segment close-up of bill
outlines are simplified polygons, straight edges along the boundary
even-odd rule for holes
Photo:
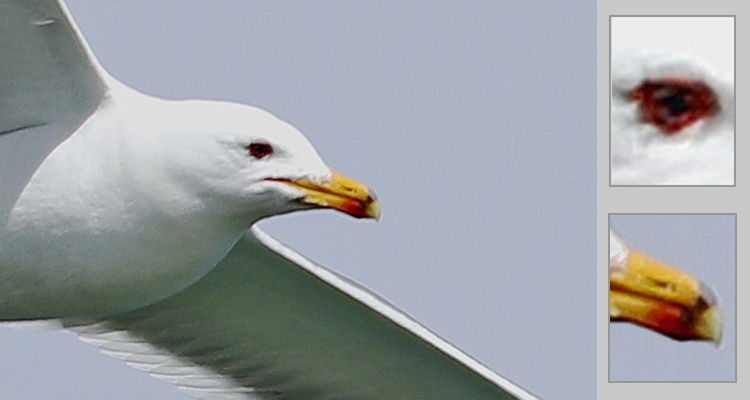
[[[611,214],[610,219],[609,246],[609,382],[736,382],[736,311],[735,307],[736,271],[736,216],[717,214]]]

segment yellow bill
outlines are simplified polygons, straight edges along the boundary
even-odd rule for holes
[[[677,340],[705,340],[720,343],[722,334],[723,320],[717,297],[711,289],[693,276],[654,260],[636,251],[630,250],[626,261],[621,265],[614,267],[610,265],[610,321],[628,321],[645,327]]]
[[[380,204],[372,191],[362,184],[334,172],[329,180],[318,183],[306,179],[294,180],[280,180],[283,182],[293,186],[304,194],[304,198],[300,199],[302,203],[324,208],[331,208],[345,213],[356,218],[367,218],[380,219]]]

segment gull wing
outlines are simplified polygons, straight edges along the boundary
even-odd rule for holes
[[[68,321],[66,325],[86,342],[100,347],[105,354],[124,360],[131,366],[148,372],[157,378],[178,385],[182,391],[198,399],[364,399],[379,400],[460,399],[464,400],[515,399],[535,399],[532,395],[486,368],[368,290],[329,270],[311,262],[254,227],[238,243],[226,258],[210,273],[191,287],[172,297],[142,309],[96,321]]]
[[[107,75],[99,66],[71,18],[65,6],[55,0],[0,0],[0,225],[4,222],[11,207],[30,177],[42,161],[57,145],[68,137],[99,105],[107,90],[105,82]]]

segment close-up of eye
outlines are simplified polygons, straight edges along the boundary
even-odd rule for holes
[[[701,80],[658,79],[656,80],[646,80],[629,94],[630,100],[637,102],[640,119],[657,127],[663,133],[668,136],[675,135],[685,128],[719,111],[719,105],[717,97],[709,86]]]
[[[629,51],[613,54],[611,62],[611,107],[610,111],[611,185],[732,185],[734,181],[734,95],[732,75],[687,56],[668,54],[654,54]]]
[[[734,80],[735,74],[735,43],[734,18],[730,16],[693,17],[611,16],[610,22],[610,186],[730,186],[735,184],[735,128],[736,108]]]
[[[264,158],[273,153],[273,148],[270,144],[266,143],[259,142],[250,144],[247,148],[251,156],[255,157],[256,159],[260,159]]]

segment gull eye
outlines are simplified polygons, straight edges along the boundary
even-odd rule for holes
[[[258,143],[253,143],[247,146],[250,155],[257,159],[261,159],[273,153],[273,149],[271,145],[267,143],[257,142]]]
[[[654,125],[662,131],[665,135],[670,136],[678,133],[683,129],[719,111],[719,105],[716,96],[709,86],[703,82],[695,80],[661,79],[657,80],[646,80],[629,94],[629,98],[637,103],[641,120]]]

